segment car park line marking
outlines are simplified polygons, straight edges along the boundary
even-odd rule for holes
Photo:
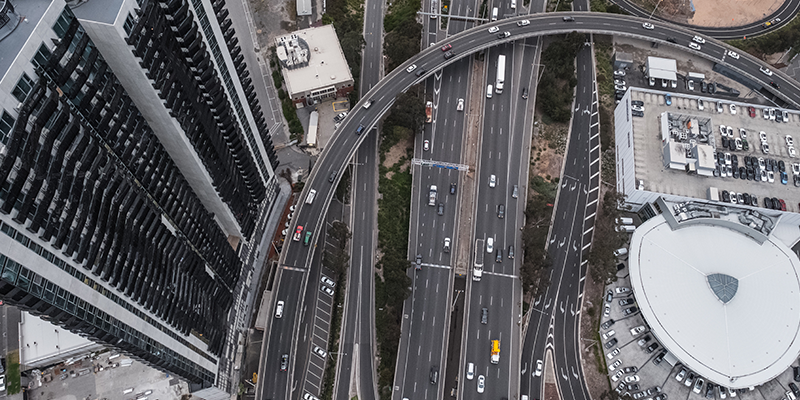
[[[590,227],[586,231],[585,230],[583,234],[585,235],[594,229],[594,227],[592,226]],[[577,249],[578,248],[574,249],[577,250]]]
[[[590,179],[592,179],[600,174],[599,170],[598,172],[597,172],[591,176],[590,175]],[[596,146],[599,147],[599,146],[600,145]]]
[[[591,243],[588,244],[584,246],[583,246],[582,250],[584,250],[591,246]]]
[[[592,152],[600,147],[599,143],[598,145],[597,145],[590,150],[590,152]]]
[[[585,217],[585,220],[589,220],[590,219],[596,215],[596,212],[593,212],[593,213]],[[593,228],[594,227],[590,228],[593,229]]]
[[[594,164],[599,162],[601,160],[598,158],[594,159],[590,164],[590,166],[594,165]]]

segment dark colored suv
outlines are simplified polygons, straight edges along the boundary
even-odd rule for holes
[[[435,366],[431,368],[430,375],[430,383],[433,384],[437,384],[438,380],[438,368]]]
[[[482,308],[481,311],[481,324],[487,324],[488,322],[488,308]]]

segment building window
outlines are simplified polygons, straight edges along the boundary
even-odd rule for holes
[[[59,38],[63,38],[71,22],[74,17],[67,7],[66,7],[57,20],[53,28],[56,34]]]
[[[42,44],[32,60],[31,61],[34,66],[41,67],[45,67],[49,58],[51,54],[50,50],[43,44]]]
[[[23,73],[16,86],[12,92],[12,94],[19,102],[23,102],[34,85],[34,81],[25,73]]]
[[[2,118],[0,118],[0,140],[4,145],[7,144],[8,138],[11,131],[14,125],[15,121],[13,117],[9,114],[3,110]]]
[[[136,22],[132,14],[128,12],[128,15],[123,26],[123,28],[127,35],[130,36],[132,30]]]

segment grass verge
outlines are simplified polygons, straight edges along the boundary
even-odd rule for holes
[[[20,374],[19,351],[15,350],[7,354],[7,369],[6,373],[7,385],[7,394],[11,395],[19,393],[21,389]]]

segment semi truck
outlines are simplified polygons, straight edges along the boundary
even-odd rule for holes
[[[497,94],[501,94],[503,90],[504,85],[505,63],[505,55],[498,55],[498,66],[496,79],[495,90]]]
[[[430,206],[434,206],[436,205],[437,191],[437,187],[436,185],[432,185],[430,186],[429,197],[429,201],[428,205]]]
[[[476,242],[474,252],[473,280],[474,281],[480,281],[482,276],[483,268],[483,259],[484,255],[483,251],[484,247],[484,239],[476,239]]]
[[[499,364],[500,345],[500,341],[498,340],[492,340],[491,353],[491,360],[490,360],[492,364]]]
[[[426,116],[426,123],[431,123],[432,121],[432,113],[433,105],[431,101],[427,101],[426,104],[426,110],[425,108]]]

